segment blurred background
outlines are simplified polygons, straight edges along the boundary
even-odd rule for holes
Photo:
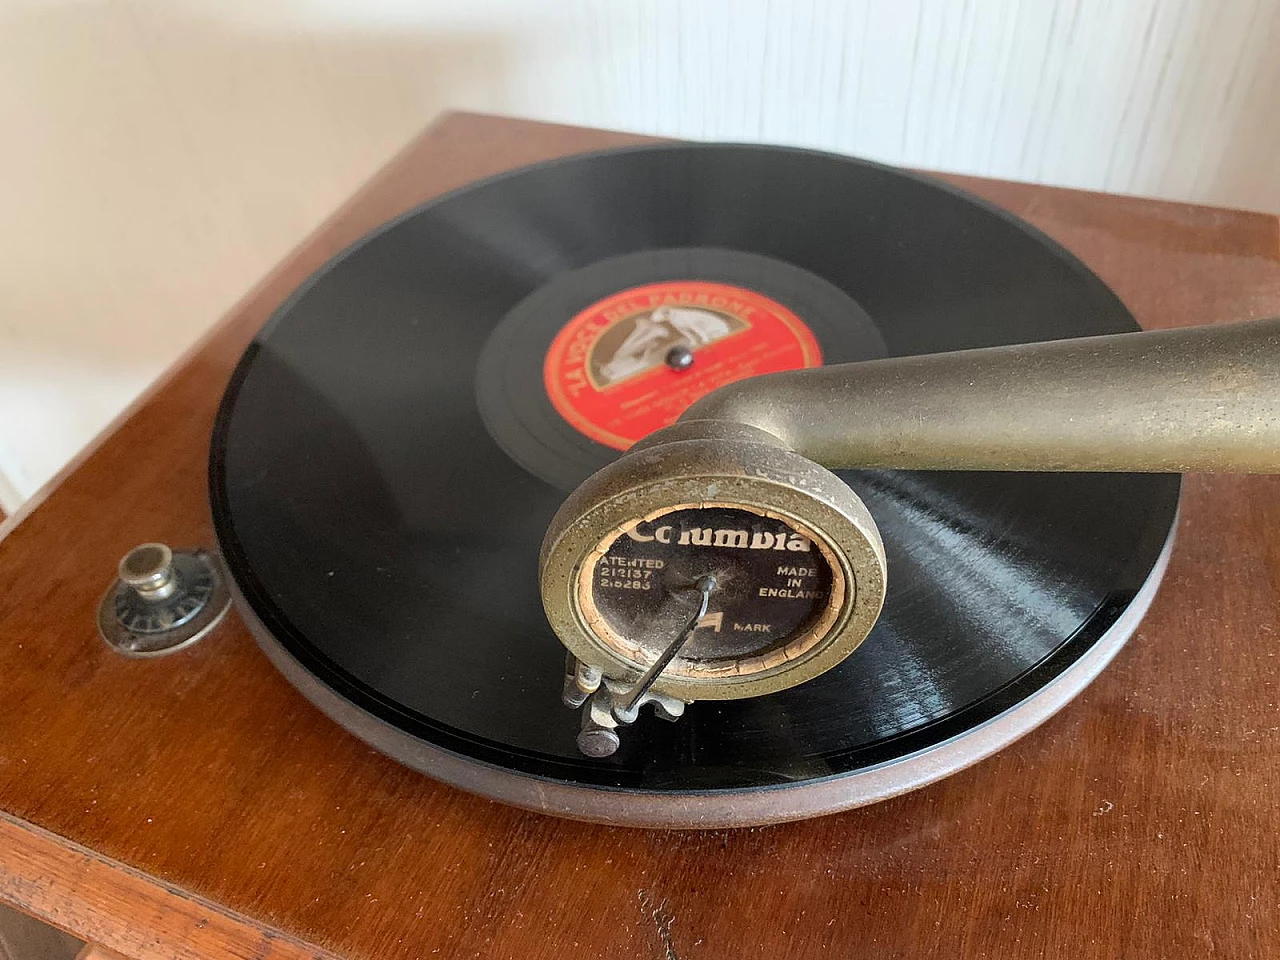
[[[903,165],[1280,212],[1280,0],[863,0],[541,0],[6,0],[0,8],[0,212],[0,507],[12,513],[317,224],[441,110],[468,109],[687,138],[762,141],[825,148]]]

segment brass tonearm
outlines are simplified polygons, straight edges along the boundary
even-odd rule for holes
[[[884,550],[875,523],[857,496],[830,470],[867,467],[930,470],[1280,473],[1280,318],[1228,324],[1035,343],[870,361],[766,375],[729,384],[695,403],[675,424],[649,437],[583,483],[560,508],[545,536],[540,565],[542,596],[549,621],[570,653],[565,700],[575,706],[588,702],[580,745],[594,755],[606,755],[617,747],[616,726],[635,717],[634,685],[644,677],[644,700],[672,719],[692,700],[753,696],[794,686],[838,664],[866,637],[881,610],[886,578]],[[777,568],[804,573],[788,596],[812,599],[798,619],[791,601],[787,620],[770,621],[769,590],[746,582],[761,569],[754,546],[795,545],[804,562]],[[691,616],[703,577],[714,577],[719,595],[702,592],[701,606],[752,604],[764,629],[755,647],[729,647],[712,636],[719,622]],[[661,594],[657,598],[613,589],[618,572],[638,569]]]

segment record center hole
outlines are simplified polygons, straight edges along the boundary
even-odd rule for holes
[[[671,347],[667,353],[665,359],[667,366],[678,372],[686,370],[693,365],[695,358],[694,350],[681,343]]]

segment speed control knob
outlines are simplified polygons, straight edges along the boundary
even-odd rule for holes
[[[217,556],[200,550],[176,553],[163,543],[151,542],[134,547],[119,562],[116,579],[106,593],[99,608],[98,625],[101,636],[116,651],[128,656],[143,657],[173,652],[195,642],[218,622],[229,606],[229,591]]]

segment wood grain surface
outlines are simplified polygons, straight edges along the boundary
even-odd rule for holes
[[[95,944],[87,944],[78,954],[75,960],[128,960],[122,955]]]
[[[133,544],[157,538],[179,546],[212,544],[205,497],[207,437],[218,396],[241,349],[270,312],[313,268],[371,227],[425,198],[493,171],[565,153],[632,141],[628,136],[461,115],[438,123],[239,305],[231,317],[33,512],[9,521],[0,548],[0,898],[129,957],[682,957],[1262,957],[1280,954],[1280,742],[1277,601],[1280,597],[1280,478],[1189,476],[1177,548],[1161,596],[1128,646],[1089,691],[1047,724],[997,756],[929,788],[876,806],[800,824],[716,833],[660,833],[582,825],[503,807],[437,784],[382,757],[322,717],[271,668],[234,615],[198,646],[168,658],[139,662],[112,655],[94,634],[93,611],[118,557]],[[1114,287],[1147,326],[1175,325],[1280,314],[1280,256],[1276,218],[972,179],[961,184],[1024,216],[1075,250]]]

